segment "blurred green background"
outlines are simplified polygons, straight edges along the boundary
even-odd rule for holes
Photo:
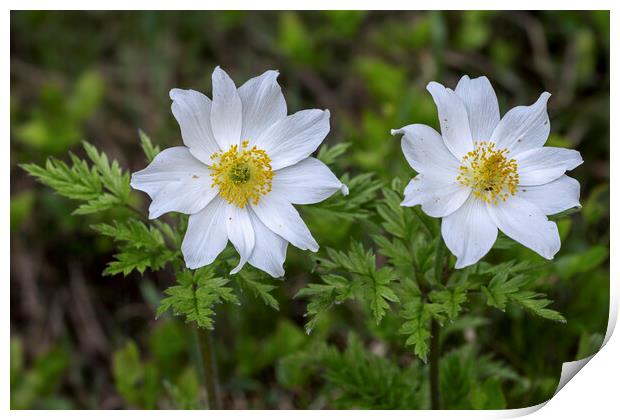
[[[75,205],[38,184],[16,165],[27,162],[43,163],[48,155],[64,158],[69,150],[80,153],[79,140],[86,139],[134,172],[147,164],[139,148],[138,129],[143,129],[161,148],[181,144],[179,128],[170,111],[169,90],[174,87],[191,88],[210,94],[210,74],[220,64],[238,84],[268,69],[278,69],[290,113],[305,108],[330,108],[332,128],[326,143],[352,142],[351,148],[333,168],[337,174],[372,172],[387,185],[393,177],[409,178],[412,173],[389,129],[416,122],[438,127],[435,107],[424,86],[433,79],[453,88],[462,74],[489,76],[497,92],[502,114],[515,105],[532,104],[544,89],[553,94],[548,106],[553,130],[548,144],[578,149],[586,162],[571,174],[582,183],[582,211],[560,221],[563,244],[552,269],[539,286],[557,302],[552,305],[569,319],[566,325],[535,319],[514,308],[505,313],[488,309],[469,312],[455,339],[446,342],[445,350],[467,343],[505,363],[515,376],[502,384],[508,408],[534,405],[550,397],[556,387],[562,362],[589,355],[599,347],[607,325],[609,293],[609,12],[373,12],[351,11],[303,12],[46,12],[11,12],[11,408],[196,408],[199,382],[191,363],[192,335],[183,323],[168,317],[156,320],[153,315],[162,291],[174,282],[169,273],[108,277],[100,276],[113,251],[112,241],[96,237],[88,226],[98,220],[69,216]],[[388,317],[379,328],[366,320],[354,305],[342,305],[308,337],[303,330],[305,302],[292,296],[313,278],[311,257],[289,246],[286,280],[275,291],[281,310],[270,309],[252,295],[243,296],[241,306],[219,306],[214,336],[218,347],[219,372],[225,408],[343,408],[334,395],[343,393],[318,371],[301,372],[294,362],[298,352],[326,339],[336,349],[347,349],[347,335],[355,332],[362,352],[388,359],[394,367],[418,364],[396,335]],[[321,220],[308,213],[305,219],[322,246],[347,247],[350,237],[363,238],[363,226]],[[145,195],[136,194],[146,209]]]

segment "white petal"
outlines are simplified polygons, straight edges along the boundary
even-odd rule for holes
[[[547,101],[551,95],[545,91],[534,104],[530,106],[520,106],[513,108],[505,114],[493,132],[491,139],[499,148],[507,148],[511,154],[516,154],[529,149],[542,147],[546,141],[550,131],[550,125],[547,110]]]
[[[343,184],[336,177],[326,165],[319,160],[314,158],[307,158],[294,165],[275,171],[272,184],[272,188],[275,193],[286,198],[287,201],[294,204],[311,204],[320,202],[331,196],[335,192],[343,188]]]
[[[240,140],[242,124],[242,106],[240,97],[234,83],[227,74],[218,66],[214,71],[212,76],[213,90],[213,100],[211,112],[211,124],[213,133],[216,140],[222,150],[227,151],[231,145],[239,144]]]
[[[257,146],[265,150],[271,159],[272,169],[277,170],[292,165],[306,158],[317,149],[329,131],[329,122],[330,114],[328,110],[310,109],[312,110],[303,110],[278,121],[262,133],[256,142]]]
[[[557,179],[567,171],[573,169],[583,163],[583,159],[578,151],[563,148],[549,147],[542,147],[525,151],[514,156],[514,158],[517,162],[517,168],[519,176],[519,185],[542,185]]]
[[[431,94],[437,106],[442,135],[444,141],[447,147],[459,161],[466,154],[473,149],[473,142],[466,108],[462,100],[453,90],[446,88],[440,84],[435,82],[431,82],[427,85],[427,89]]]
[[[511,238],[536,252],[547,259],[552,259],[559,249],[561,244],[557,227],[555,223],[548,220],[545,214],[537,206],[518,196],[512,196],[507,201],[496,204],[487,204],[487,208],[490,216],[501,231]]]
[[[285,260],[288,242],[278,235],[273,232],[263,224],[253,211],[249,211],[250,217],[255,233],[255,245],[248,262],[253,266],[268,273],[273,277],[280,277],[284,276],[283,264]]]
[[[287,116],[287,106],[279,84],[277,83],[278,71],[268,70],[260,76],[250,79],[239,88],[238,91],[242,104],[242,126],[241,139],[249,141],[250,145],[254,144],[260,134],[273,124]]]
[[[493,245],[497,237],[497,227],[488,214],[485,203],[471,195],[469,198],[458,210],[442,219],[441,231],[446,245],[457,258],[455,268],[460,269],[476,263],[487,254]]]
[[[239,264],[232,270],[230,274],[235,274],[240,271],[243,266],[248,260],[255,246],[255,236],[252,224],[250,218],[248,208],[240,208],[234,205],[227,205],[225,218],[227,234],[229,239],[239,254],[240,258]]]
[[[571,208],[580,207],[579,199],[580,195],[580,185],[578,181],[563,174],[560,178],[546,184],[537,186],[520,186],[517,194],[521,197],[534,204],[542,210],[547,215],[556,214]]]
[[[392,135],[399,134],[404,134],[401,143],[402,150],[410,166],[419,173],[424,173],[430,175],[454,179],[458,174],[459,162],[447,148],[442,139],[441,135],[431,127],[420,124],[412,124],[399,129],[390,131]]]
[[[460,79],[455,90],[456,94],[460,97],[465,105],[467,110],[472,139],[475,141],[489,141],[495,128],[500,120],[500,115],[498,101],[495,92],[488,79],[484,76],[473,79],[466,75]]]
[[[405,198],[401,205],[404,206],[413,206],[421,204],[424,212],[430,216],[435,217],[444,217],[456,211],[466,200],[470,194],[471,190],[463,186],[454,180],[449,182],[444,180],[427,176],[424,174],[420,174],[413,178],[404,190]]]
[[[257,205],[252,205],[252,208],[261,221],[271,230],[298,248],[305,250],[309,249],[313,252],[317,251],[319,247],[315,240],[297,211],[285,198],[273,192],[261,198]]]
[[[212,133],[210,119],[212,103],[210,99],[202,93],[192,90],[172,89],[169,94],[173,102],[171,106],[172,112],[176,119],[180,127],[184,144],[188,147],[193,155],[207,165],[211,163],[211,155],[220,149]]]
[[[219,197],[216,197],[201,211],[190,216],[186,233],[182,245],[182,251],[187,268],[194,269],[199,268],[212,263],[215,259],[223,250],[226,246],[228,239],[225,220],[227,203]]]
[[[187,214],[196,213],[204,208],[217,194],[217,190],[211,187],[211,178],[207,166],[193,156],[187,147],[173,147],[160,152],[146,168],[133,174],[131,181],[132,188],[146,192],[151,197],[152,202],[149,208],[149,218],[154,219],[167,212],[175,211]]]

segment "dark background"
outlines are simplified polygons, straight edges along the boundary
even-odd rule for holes
[[[598,348],[606,328],[609,296],[609,12],[595,12],[137,12],[11,12],[11,407],[16,408],[149,408],[192,407],[198,384],[189,357],[192,337],[183,323],[168,316],[156,321],[153,315],[162,291],[174,282],[167,273],[106,277],[100,275],[114,250],[111,241],[95,236],[88,226],[100,219],[69,215],[76,205],[34,182],[17,164],[28,162],[43,163],[48,155],[65,159],[69,150],[81,155],[80,140],[85,138],[133,172],[146,166],[136,131],[141,127],[161,148],[181,144],[179,129],[170,111],[169,90],[174,87],[191,88],[210,94],[210,74],[220,64],[238,84],[268,69],[278,69],[290,113],[305,108],[330,108],[332,116],[328,143],[349,142],[353,145],[333,170],[338,174],[374,171],[387,184],[394,177],[410,178],[411,172],[389,130],[417,121],[437,127],[436,109],[424,86],[433,79],[453,88],[462,74],[489,76],[498,94],[502,115],[512,106],[533,103],[544,89],[553,94],[548,106],[553,130],[548,144],[578,149],[586,162],[571,174],[581,182],[582,211],[560,222],[563,243],[552,272],[541,285],[569,321],[565,325],[539,320],[513,309],[504,314],[487,308],[482,319],[473,312],[461,338],[508,364],[522,378],[503,385],[509,408],[536,404],[553,395],[562,362],[589,355]],[[290,247],[286,265],[287,280],[275,291],[281,310],[269,309],[252,296],[244,296],[241,306],[219,307],[215,333],[225,408],[331,408],[319,376],[296,385],[282,379],[278,361],[317,340],[345,347],[347,333],[355,331],[369,350],[406,364],[413,363],[410,351],[388,341],[350,307],[339,308],[310,338],[303,331],[305,300],[292,298],[298,289],[314,279],[308,256]],[[346,247],[350,237],[364,237],[359,226],[346,223],[338,226],[309,217],[308,224],[323,246]],[[124,388],[118,370],[129,365],[138,376],[155,369],[163,380],[152,394],[136,395]],[[145,196],[136,196],[146,209]]]

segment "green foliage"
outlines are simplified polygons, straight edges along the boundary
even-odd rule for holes
[[[42,183],[52,188],[59,194],[68,198],[86,202],[75,209],[74,214],[89,214],[104,211],[120,206],[129,204],[129,198],[131,191],[129,180],[129,174],[121,170],[118,163],[115,159],[110,163],[105,153],[98,152],[95,147],[84,141],[83,146],[93,166],[70,152],[71,166],[53,157],[48,158],[44,167],[31,163],[22,165],[23,169],[36,178]]]
[[[429,350],[429,341],[431,337],[430,322],[433,318],[443,325],[446,321],[450,323],[455,322],[458,316],[463,309],[463,305],[468,299],[468,293],[472,286],[465,278],[458,283],[443,285],[439,285],[437,289],[430,291],[426,295],[421,292],[417,285],[408,285],[407,294],[407,300],[403,299],[404,303],[399,316],[404,320],[399,332],[407,337],[405,345],[412,346],[416,355],[426,362]]]
[[[71,408],[70,402],[60,398],[54,397],[54,393],[60,382],[69,364],[68,354],[62,349],[57,347],[41,354],[35,358],[31,367],[26,370],[25,365],[23,343],[17,338],[12,338],[10,343],[11,347],[10,360],[10,409],[26,409],[52,407],[59,408]]]
[[[468,284],[461,284],[454,287],[447,287],[440,290],[434,290],[429,295],[430,300],[434,303],[443,307],[443,311],[449,320],[455,320],[463,308],[463,304],[467,302],[468,298],[467,294],[469,286]]]
[[[434,273],[429,272],[435,265],[435,254],[439,232],[435,222],[421,212],[419,208],[406,208],[400,205],[403,200],[402,192],[404,188],[402,181],[397,178],[392,183],[392,187],[382,189],[383,198],[376,204],[376,211],[380,218],[379,225],[386,234],[375,234],[372,238],[378,248],[379,253],[387,257],[390,264],[394,266],[403,277],[415,279],[419,283],[435,282]]]
[[[460,28],[459,41],[461,47],[465,50],[472,50],[479,49],[487,43],[490,37],[491,31],[488,22],[488,18],[494,12],[488,11],[473,11],[466,15]]]
[[[195,321],[198,327],[209,329],[213,329],[214,305],[225,302],[238,303],[237,298],[232,288],[225,286],[230,280],[215,276],[213,267],[209,266],[193,271],[184,269],[177,274],[177,285],[169,287],[164,293],[169,296],[161,300],[161,304],[157,311],[158,316],[171,309],[174,315],[184,317],[187,322]]]
[[[279,26],[278,45],[282,52],[288,56],[294,64],[305,65],[311,64],[316,60],[316,56],[314,48],[314,38],[308,34],[304,24],[300,19],[297,13],[293,11],[280,13]]]
[[[103,79],[97,72],[88,71],[79,76],[70,90],[64,89],[56,83],[46,83],[42,89],[37,104],[28,112],[29,118],[15,128],[15,135],[18,140],[38,151],[47,154],[54,154],[62,152],[77,144],[80,139],[80,130],[82,126],[101,103],[105,88]]]
[[[115,351],[112,357],[112,371],[116,389],[127,405],[133,408],[146,409],[164,408],[185,409],[199,409],[200,388],[196,371],[187,366],[186,347],[188,342],[182,329],[172,322],[159,324],[151,334],[149,347],[151,358],[141,352],[138,346],[134,341],[130,340],[121,348]]]
[[[278,287],[272,284],[267,283],[267,276],[260,271],[249,267],[246,267],[235,276],[235,281],[241,288],[249,291],[256,297],[260,298],[264,303],[266,305],[276,310],[279,310],[279,304],[271,292]]]
[[[547,308],[553,301],[544,298],[545,294],[527,290],[532,286],[536,279],[531,273],[531,268],[527,262],[517,263],[513,261],[509,261],[485,270],[486,273],[493,275],[488,285],[481,286],[482,291],[486,297],[487,304],[504,311],[508,302],[513,302],[536,315],[551,320],[565,323],[566,319],[557,311]]]
[[[87,142],[83,142],[83,146],[95,169],[98,173],[104,186],[112,195],[118,199],[120,203],[128,203],[129,196],[131,192],[130,181],[130,176],[128,172],[124,172],[116,160],[110,162],[106,154],[98,151],[95,147]]]
[[[200,384],[197,376],[194,370],[188,367],[184,369],[178,378],[176,383],[168,381],[164,381],[163,384],[174,408],[179,409],[192,410],[200,408],[199,402],[200,388]]]
[[[583,332],[579,340],[578,349],[574,360],[579,360],[585,358],[594,354],[600,350],[602,346],[604,338],[603,334],[597,333],[590,334]]]
[[[558,273],[562,279],[569,279],[574,277],[579,274],[589,272],[595,269],[608,259],[609,255],[609,250],[607,247],[600,245],[596,245],[585,251],[563,256],[559,258],[556,264]]]
[[[303,288],[296,294],[295,298],[306,297],[310,299],[306,309],[306,317],[310,318],[306,325],[306,330],[309,334],[317,324],[321,316],[325,314],[330,308],[347,300],[353,298],[353,284],[347,278],[337,275],[328,275],[322,276],[323,283],[319,284],[315,283],[310,283],[307,287]]]
[[[334,305],[356,297],[366,302],[376,322],[379,323],[386,313],[390,302],[400,302],[392,287],[392,283],[396,280],[393,269],[386,267],[377,268],[374,252],[365,250],[361,244],[353,243],[348,252],[327,249],[328,258],[316,258],[322,270],[332,271],[339,274],[329,274],[322,276],[323,284],[309,284],[307,288],[301,289],[295,297],[310,297],[307,313],[311,318],[306,327],[309,332],[316,325],[317,317]]]
[[[95,169],[91,169],[87,163],[74,155],[70,154],[73,165],[70,167],[65,163],[54,158],[50,158],[46,161],[45,168],[35,164],[25,164],[21,166],[31,175],[35,177],[42,183],[52,188],[59,194],[72,199],[86,201],[98,199],[102,192],[102,183]]]
[[[506,409],[506,399],[502,385],[504,381],[518,381],[522,379],[502,362],[493,359],[486,355],[479,355],[475,347],[467,345],[449,352],[442,357],[440,363],[440,387],[443,407],[447,409]]]
[[[424,384],[424,371],[416,364],[403,368],[387,358],[376,355],[364,348],[363,343],[352,333],[348,338],[346,351],[341,352],[335,347],[323,345],[293,354],[282,360],[278,367],[280,381],[287,387],[298,386],[303,383],[303,377],[290,375],[292,371],[310,370],[319,372],[326,382],[326,391],[336,408],[357,409],[415,409],[424,408],[425,401]],[[301,378],[301,383],[294,380]]]
[[[405,320],[399,332],[407,336],[405,344],[413,347],[416,355],[426,363],[429,350],[429,341],[431,337],[430,326],[430,322],[432,314],[430,306],[424,302],[420,296],[418,299],[413,299],[405,303],[400,315]]]
[[[326,165],[332,165],[336,163],[339,158],[343,156],[346,151],[351,147],[351,143],[347,142],[339,142],[332,146],[326,145],[322,146],[317,154],[317,158],[322,161]]]
[[[270,326],[269,331],[261,335],[261,341],[257,342],[246,335],[242,335],[236,338],[237,345],[235,349],[235,360],[241,361],[236,364],[236,371],[241,375],[245,377],[253,375],[259,372],[263,372],[276,362],[282,358],[300,351],[304,351],[310,344],[310,337],[304,333],[304,330],[294,323],[287,320],[281,320],[275,325]]]
[[[161,230],[153,226],[148,226],[142,222],[134,219],[128,219],[127,221],[110,224],[102,223],[91,226],[94,230],[101,234],[112,238],[119,243],[118,248],[120,252],[115,255],[116,260],[110,262],[103,274],[112,275],[122,273],[126,276],[135,270],[142,274],[148,268],[154,271],[161,269],[168,263],[179,256],[179,251],[173,251],[168,248]]]
[[[164,292],[169,296],[162,300],[157,312],[158,316],[170,309],[177,315],[185,316],[186,321],[195,321],[199,327],[213,329],[213,305],[223,302],[238,302],[230,287],[225,286],[230,280],[215,275],[214,269],[201,269],[194,272],[177,268],[183,265],[180,250],[186,218],[178,217],[179,225],[173,228],[170,224],[155,220],[149,224],[135,218],[133,212],[129,218],[91,225],[93,229],[102,236],[110,237],[116,244],[118,251],[103,273],[108,276],[122,273],[126,277],[134,271],[143,274],[147,268],[156,272],[170,263],[176,271],[178,285],[169,288]],[[85,141],[83,145],[89,162],[70,153],[71,166],[53,157],[48,159],[44,168],[35,164],[23,164],[24,169],[43,183],[51,187],[61,195],[76,200],[84,201],[74,213],[84,215],[113,209],[122,206],[133,211],[129,174],[122,170],[116,159],[111,161],[107,156]],[[237,277],[237,282],[241,288],[250,291],[267,305],[278,310],[278,303],[271,293],[277,287],[264,281],[264,277],[256,270],[248,268]],[[152,160],[159,151],[146,134],[140,131],[141,147],[148,160]],[[341,147],[327,154],[333,157],[343,152]]]
[[[160,149],[159,146],[154,146],[151,141],[149,136],[141,130],[139,130],[139,135],[141,143],[141,147],[148,161],[150,162],[154,159],[156,155],[160,153]]]
[[[124,348],[114,353],[112,367],[115,380],[116,389],[129,405],[150,409],[154,408],[156,402],[157,388],[157,380],[154,366],[150,365],[144,365],[141,360],[138,348],[134,342],[128,341]]]
[[[318,257],[317,261],[322,282],[310,284],[299,291],[296,297],[309,297],[306,316],[310,317],[306,325],[307,332],[315,328],[317,321],[335,306],[349,300],[357,300],[368,307],[377,326],[390,308],[390,303],[402,305],[397,314],[401,321],[398,332],[405,336],[405,345],[413,347],[413,352],[425,362],[428,358],[431,334],[431,320],[437,320],[442,326],[456,321],[470,298],[470,293],[483,292],[488,305],[504,310],[509,302],[520,306],[534,315],[556,321],[565,322],[565,318],[558,312],[547,307],[553,302],[543,294],[532,290],[540,268],[527,261],[515,261],[494,265],[482,262],[470,269],[458,272],[445,271],[445,249],[436,223],[417,209],[401,207],[403,183],[398,178],[392,182],[392,188],[382,188],[382,198],[376,205],[379,225],[383,232],[372,236],[380,254],[387,257],[387,264],[377,266],[375,254],[370,250],[365,250],[361,243],[353,242],[347,252],[327,249],[328,258]]]
[[[355,175],[352,179],[347,173],[341,177],[341,182],[347,186],[349,193],[347,196],[337,193],[328,199],[318,204],[305,208],[304,211],[308,213],[317,215],[319,217],[326,217],[354,221],[366,219],[371,215],[371,208],[377,192],[381,187],[381,182],[375,179],[371,173]]]

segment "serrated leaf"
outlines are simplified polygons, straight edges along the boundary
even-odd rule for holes
[[[367,173],[350,178],[348,174],[341,177],[341,182],[348,187],[349,193],[347,196],[338,193],[333,195],[328,199],[318,204],[306,207],[303,211],[311,213],[315,213],[317,217],[326,217],[346,220],[351,221],[366,219],[372,214],[371,209],[376,197],[376,193],[381,187],[381,182],[373,178],[373,174]]]
[[[260,298],[266,305],[278,310],[279,310],[279,303],[270,292],[272,292],[277,286],[270,284],[261,282],[261,275],[248,275],[249,270],[242,270],[235,278],[236,282],[243,288],[252,292],[255,296]]]
[[[115,275],[121,273],[127,277],[133,270],[138,271],[141,275],[148,268],[154,271],[161,269],[169,262],[177,257],[179,251],[172,251],[162,247],[149,249],[140,248],[136,248],[126,245],[122,245],[118,248],[120,252],[114,255],[115,260],[109,262],[103,273],[105,275]]]
[[[141,143],[141,147],[148,161],[151,162],[160,152],[159,146],[154,146],[151,141],[148,135],[141,130],[139,130],[139,135]]]
[[[467,285],[459,285],[455,287],[448,287],[442,290],[437,290],[430,293],[429,297],[432,302],[442,306],[442,312],[444,312],[450,320],[454,320],[461,311],[462,309],[462,305],[468,300],[467,291]]]
[[[107,193],[103,193],[96,198],[78,206],[78,208],[71,213],[74,215],[83,215],[95,213],[102,211],[108,210],[115,207],[123,203],[116,196]]]
[[[482,267],[481,272],[494,274],[489,284],[485,286],[480,287],[485,296],[488,304],[501,310],[505,310],[508,302],[512,302],[519,305],[533,314],[548,319],[560,322],[566,322],[565,318],[558,312],[546,307],[553,302],[545,298],[544,294],[535,292],[527,289],[532,285],[535,279],[530,272],[531,268],[527,262],[523,262],[516,264],[512,261],[497,266],[487,267]]]
[[[343,302],[349,299],[353,298],[353,284],[346,278],[342,276],[331,274],[321,276],[324,284],[311,283],[306,287],[300,290],[295,296],[295,298],[306,297],[310,298],[305,314],[309,319],[305,326],[307,334],[313,330],[321,316],[335,305]]]
[[[95,147],[84,140],[83,145],[87,155],[92,162],[94,166],[101,176],[104,186],[114,195],[118,197],[121,202],[127,202],[127,200],[131,191],[129,174],[123,171],[117,161],[113,160],[110,162],[106,154],[98,151]]]
[[[554,301],[544,298],[545,294],[528,291],[519,291],[521,292],[514,293],[510,295],[510,299],[532,313],[541,317],[554,321],[565,323],[567,322],[564,316],[556,311],[546,307]]]
[[[134,219],[130,219],[123,222],[116,221],[112,224],[101,223],[91,226],[94,230],[103,235],[111,237],[116,241],[122,241],[130,243],[132,247],[139,248],[158,248],[164,246],[164,240],[162,234],[157,228],[148,226],[142,222]]]
[[[315,323],[314,319],[316,315],[329,309],[335,304],[344,301],[340,297],[345,296],[347,300],[356,297],[355,292],[360,291],[359,298],[366,302],[377,324],[381,321],[389,307],[389,302],[399,302],[398,296],[392,289],[392,282],[398,279],[393,269],[386,267],[377,270],[375,254],[370,250],[366,250],[361,243],[352,243],[348,251],[339,251],[328,247],[327,251],[328,257],[321,257],[317,258],[321,270],[330,272],[322,277],[325,284],[312,284],[298,293],[296,297],[311,297],[306,314],[313,316],[310,322]]]
[[[508,280],[509,272],[503,271],[493,276],[488,286],[482,286],[481,288],[487,299],[488,304],[504,311],[509,298],[510,294],[517,292],[528,282],[528,278],[524,275],[518,275]]]
[[[208,266],[192,272],[186,269],[177,274],[178,285],[170,287],[164,292],[169,297],[163,298],[157,312],[157,316],[171,309],[175,316],[183,316],[186,322],[195,322],[199,328],[213,329],[214,305],[222,302],[238,303],[238,299],[231,288],[226,286],[230,279],[215,277],[213,269]]]
[[[385,315],[386,311],[389,307],[389,302],[399,302],[398,296],[395,293],[389,286],[392,281],[396,278],[392,269],[388,267],[383,267],[376,271],[370,276],[367,288],[368,293],[367,293],[370,303],[370,309],[378,325]]]
[[[96,148],[87,142],[83,142],[84,148],[93,165],[91,166],[85,161],[70,153],[71,167],[66,163],[54,158],[48,158],[44,167],[33,164],[25,164],[21,167],[42,183],[52,188],[59,194],[68,198],[85,202],[75,210],[73,214],[82,215],[104,211],[128,202],[131,190],[129,174],[122,171],[117,161],[110,162],[105,154],[98,152]]]
[[[91,226],[94,230],[103,235],[113,238],[119,245],[119,252],[114,255],[115,260],[109,263],[104,272],[105,275],[113,275],[121,273],[126,276],[135,270],[142,274],[148,268],[154,271],[161,269],[169,262],[175,259],[179,254],[178,249],[172,250],[167,248],[162,232],[154,226],[148,226],[142,222],[134,219],[121,222],[116,221],[112,224],[101,223]]]
[[[422,297],[406,302],[400,314],[406,321],[400,328],[399,333],[406,335],[407,337],[405,344],[414,347],[414,353],[421,359],[426,362],[429,350],[431,333],[430,328],[431,313],[429,310],[428,305],[423,302]]]
[[[96,171],[89,169],[87,163],[78,159],[72,155],[73,165],[70,167],[65,163],[54,158],[48,158],[44,168],[35,164],[25,164],[21,167],[31,175],[38,179],[38,181],[54,189],[57,193],[71,199],[88,201],[96,199],[102,192],[102,184]]]

